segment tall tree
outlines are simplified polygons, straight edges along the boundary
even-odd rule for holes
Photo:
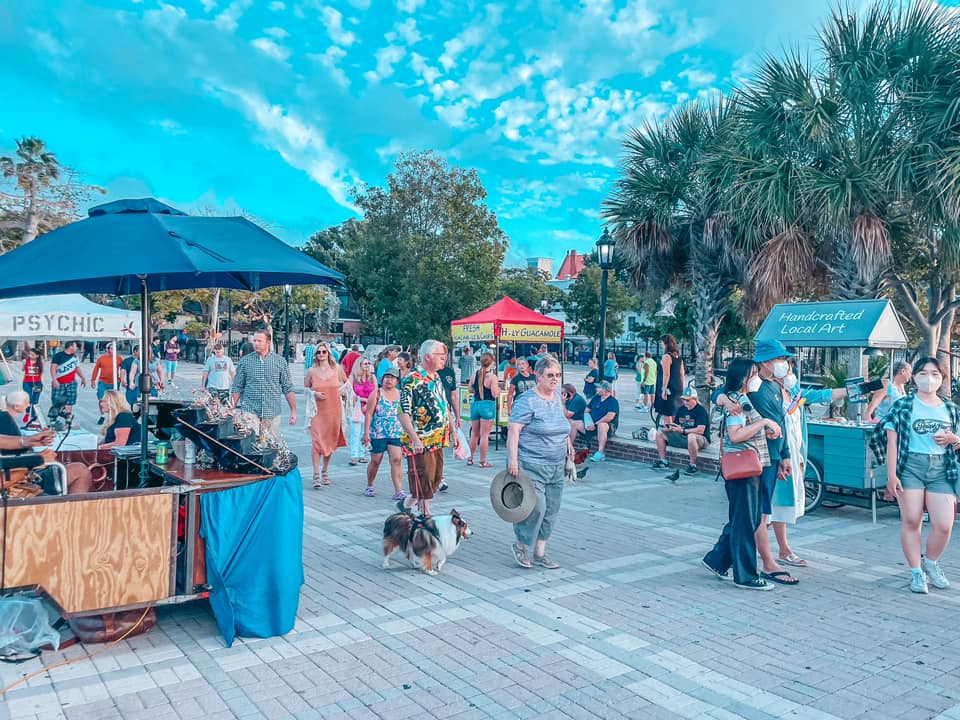
[[[740,227],[728,210],[726,194],[729,180],[727,163],[713,159],[728,147],[735,117],[733,103],[723,102],[712,105],[694,103],[684,106],[659,125],[648,124],[632,131],[626,140],[622,174],[603,212],[614,224],[618,238],[617,253],[627,265],[633,286],[642,292],[659,294],[672,289],[692,292],[696,379],[701,384],[712,382],[713,360],[720,326],[729,309],[732,295],[739,281],[744,260],[733,239]]]
[[[600,314],[602,270],[594,261],[588,263],[570,287],[566,295],[560,300],[560,304],[569,322],[576,324],[578,334],[598,340],[600,333]],[[636,305],[635,299],[624,283],[619,280],[616,272],[611,271],[608,275],[608,288],[606,322],[606,333],[607,338],[619,335],[623,332],[623,314]]]
[[[338,268],[348,274],[348,286],[370,322],[392,333],[402,343],[416,343],[428,337],[446,337],[452,320],[477,311],[495,300],[500,268],[508,242],[494,215],[484,203],[487,194],[475,170],[452,166],[434,152],[400,154],[384,188],[364,184],[353,190],[353,199],[364,215],[362,222],[348,223],[313,236],[314,252],[330,252],[329,259],[334,260],[342,249],[343,264]]]
[[[506,268],[501,271],[499,282],[498,295],[509,297],[528,308],[539,311],[543,300],[547,301],[548,309],[553,307],[563,298],[563,292],[557,288],[548,284],[550,277],[548,273],[539,269],[524,267],[526,268]]]
[[[0,157],[0,176],[14,186],[14,192],[0,192],[0,253],[32,240],[39,234],[77,219],[79,208],[94,192],[105,193],[103,189],[83,182],[76,171],[61,165],[55,154],[48,150],[43,140],[35,137],[24,137],[16,141],[16,153],[12,156]]]

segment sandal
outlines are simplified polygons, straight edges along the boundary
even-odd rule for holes
[[[765,580],[780,584],[791,586],[799,584],[799,579],[792,577],[787,571],[779,571],[771,573],[761,572],[760,577]]]
[[[315,473],[313,477],[313,488],[318,489],[322,487],[321,477],[319,473]]]
[[[363,457],[359,459],[358,462],[362,464],[366,464],[368,461],[366,457]]]
[[[474,465],[474,461],[472,457],[470,458],[468,458],[466,462],[466,465],[470,466]]]
[[[792,552],[787,557],[778,557],[778,562],[784,564],[797,567],[807,567],[809,562]]]
[[[491,463],[487,462],[481,462],[477,467],[486,469],[488,468],[492,468],[493,466]]]
[[[358,460],[356,459],[352,459],[349,461],[349,465],[352,466],[357,466],[358,464]]]
[[[332,484],[328,473],[327,472],[323,472],[321,476],[321,484],[325,486],[330,485]]]
[[[374,487],[370,487],[368,486],[364,491],[364,496],[369,497],[375,497],[375,491]]]

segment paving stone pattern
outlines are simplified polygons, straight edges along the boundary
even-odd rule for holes
[[[24,664],[0,666],[1,685],[66,659],[78,659],[9,692],[0,704],[0,719],[136,720],[256,718],[750,718],[951,718],[960,720],[960,634],[955,630],[960,588],[912,596],[900,550],[896,512],[885,508],[874,526],[867,511],[851,508],[819,509],[792,530],[794,550],[811,560],[811,568],[795,570],[802,584],[765,593],[745,592],[707,574],[698,561],[715,539],[727,513],[723,486],[705,473],[673,483],[642,465],[614,460],[592,466],[584,481],[567,488],[549,553],[564,566],[554,571],[516,567],[510,551],[511,529],[489,509],[488,486],[494,472],[448,460],[449,491],[435,501],[435,513],[457,508],[475,532],[436,578],[403,567],[381,570],[379,541],[383,520],[391,510],[389,481],[382,467],[377,498],[362,497],[364,466],[350,468],[343,450],[334,459],[332,487],[305,491],[304,561],[306,577],[296,629],[285,637],[241,640],[226,649],[204,602],[158,609],[158,624],[150,633],[123,641],[90,660],[82,657],[101,646],[75,647]],[[302,426],[285,430],[302,458],[308,455]],[[942,563],[960,583],[953,549]],[[506,455],[491,450],[491,462],[502,467]]]

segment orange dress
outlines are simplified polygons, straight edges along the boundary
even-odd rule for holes
[[[334,450],[339,447],[345,447],[347,443],[342,430],[342,405],[340,400],[339,389],[340,385],[337,374],[325,379],[314,374],[310,390],[317,392],[324,392],[326,396],[325,400],[316,399],[317,414],[310,420],[310,433],[313,450],[325,457],[333,454]]]

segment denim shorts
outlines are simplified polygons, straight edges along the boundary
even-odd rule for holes
[[[381,454],[386,452],[388,446],[401,447],[401,443],[399,438],[370,438],[370,452],[373,454]]]
[[[470,417],[471,421],[476,421],[483,420],[487,421],[494,420],[496,415],[496,400],[481,400],[474,401],[471,405]]]
[[[909,453],[905,467],[899,478],[904,489],[911,490],[925,490],[932,493],[955,494],[955,486],[947,481],[946,466],[947,458],[945,454],[931,455],[933,454]]]

